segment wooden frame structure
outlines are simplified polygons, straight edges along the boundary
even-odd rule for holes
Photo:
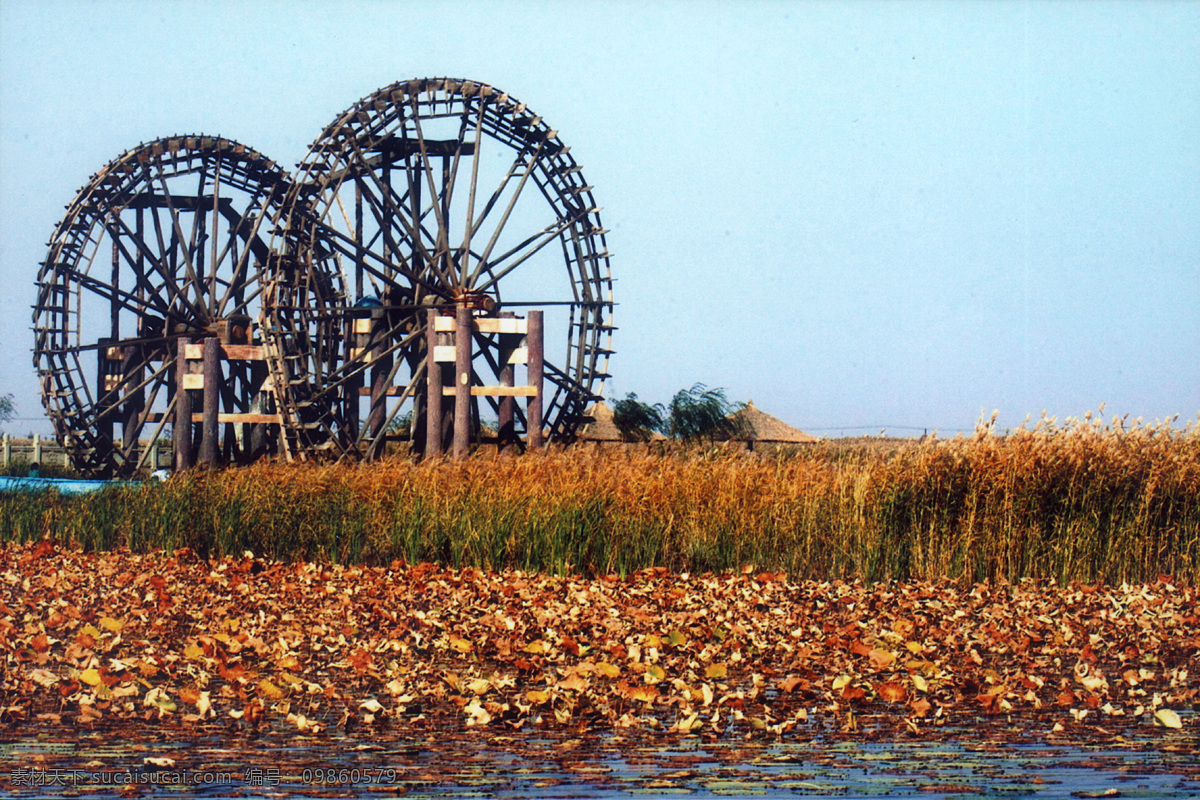
[[[88,474],[128,475],[145,468],[148,443],[163,439],[170,424],[177,466],[248,462],[269,453],[292,459],[379,459],[401,439],[414,454],[464,453],[482,433],[482,413],[496,414],[501,446],[539,447],[546,441],[572,441],[587,406],[601,395],[611,349],[613,300],[610,256],[592,188],[556,131],[515,98],[483,82],[438,77],[403,81],[385,87],[343,112],[317,136],[294,179],[258,152],[220,136],[174,136],[138,146],[107,165],[82,189],[55,231],[38,277],[34,355],[45,407],[77,470]],[[525,362],[529,384],[513,385],[513,371]],[[566,343],[563,351],[546,352],[545,339]]]
[[[427,383],[427,407],[425,437],[425,455],[433,458],[443,453],[446,428],[443,397],[454,397],[452,455],[456,458],[466,457],[470,446],[471,397],[499,397],[498,442],[501,452],[516,443],[514,426],[516,397],[528,398],[526,417],[528,424],[526,448],[537,451],[543,446],[542,415],[544,400],[544,356],[542,311],[531,311],[527,320],[511,316],[500,318],[475,317],[469,308],[459,308],[454,317],[429,310],[427,327],[428,347],[438,368],[431,371],[432,378]],[[471,344],[475,334],[497,334],[503,340],[499,385],[480,385],[471,380]],[[527,384],[518,386],[513,383],[517,364],[526,364]],[[442,365],[453,365],[453,370],[444,370]],[[469,335],[460,335],[460,331],[469,331]]]

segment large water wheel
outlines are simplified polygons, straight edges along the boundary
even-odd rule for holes
[[[223,344],[256,344],[271,225],[291,187],[289,176],[268,158],[237,142],[217,137],[177,136],[146,143],[123,154],[98,172],[79,192],[51,237],[47,258],[40,269],[33,318],[35,337],[34,358],[46,411],[78,471],[101,475],[131,474],[146,465],[149,444],[159,439],[173,420],[179,337],[219,337]],[[222,411],[249,415],[273,410],[265,361],[229,361],[220,398]],[[270,448],[273,436],[260,425],[223,425],[220,446],[227,462],[247,462]]]
[[[423,441],[425,384],[430,362],[425,331],[429,310],[471,307],[476,315],[498,316],[536,306],[544,310],[546,392],[543,417],[550,441],[572,439],[585,408],[601,391],[610,353],[613,303],[609,255],[593,190],[556,132],[522,103],[491,86],[467,80],[427,79],[398,82],[365,98],[337,117],[312,144],[289,194],[277,239],[269,309],[276,362],[276,385],[286,418],[288,447],[301,456],[322,450],[339,457],[378,457],[389,440],[408,439],[418,451]],[[472,383],[503,370],[504,335],[475,333]],[[489,412],[498,414],[500,400],[473,398],[470,426],[478,437]],[[517,409],[517,436],[527,422]]]

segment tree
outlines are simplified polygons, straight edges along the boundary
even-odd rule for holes
[[[649,441],[655,432],[663,432],[665,425],[665,408],[660,404],[652,405],[639,401],[636,393],[628,393],[624,399],[616,402],[613,408],[613,421],[625,440],[643,442]]]
[[[4,423],[10,421],[14,418],[16,411],[12,394],[7,394],[0,397],[0,423]]]
[[[668,411],[667,427],[671,438],[687,440],[706,440],[728,439],[745,434],[748,424],[741,416],[734,416],[745,404],[729,402],[723,389],[709,389],[699,382],[690,388],[678,391],[671,401]]]

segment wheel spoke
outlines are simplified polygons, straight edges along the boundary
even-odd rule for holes
[[[482,256],[476,271],[476,278],[481,272],[488,275],[487,281],[474,287],[476,291],[486,291],[496,284],[503,278],[556,239],[576,221],[568,218],[548,227],[529,237],[490,263],[486,263]],[[506,260],[521,252],[532,244],[535,245],[514,261],[501,267]]]
[[[537,157],[541,149],[540,143],[537,149],[530,158],[527,166],[505,209],[501,218],[493,231],[492,235],[482,253],[479,261],[471,275],[472,284],[478,277],[480,270],[488,263],[488,259],[502,232],[507,224],[508,220],[537,161]]]

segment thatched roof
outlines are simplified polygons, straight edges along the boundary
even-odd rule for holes
[[[818,441],[815,437],[785,423],[777,418],[758,409],[751,400],[744,408],[734,413],[733,417],[745,420],[751,427],[754,432],[746,438],[760,442],[799,443],[809,443]]]
[[[612,409],[601,400],[585,411],[584,417],[585,423],[577,437],[581,441],[608,442],[625,442],[629,440],[624,437],[615,423]],[[654,440],[660,440],[665,438],[662,434],[655,432],[650,436]]]

